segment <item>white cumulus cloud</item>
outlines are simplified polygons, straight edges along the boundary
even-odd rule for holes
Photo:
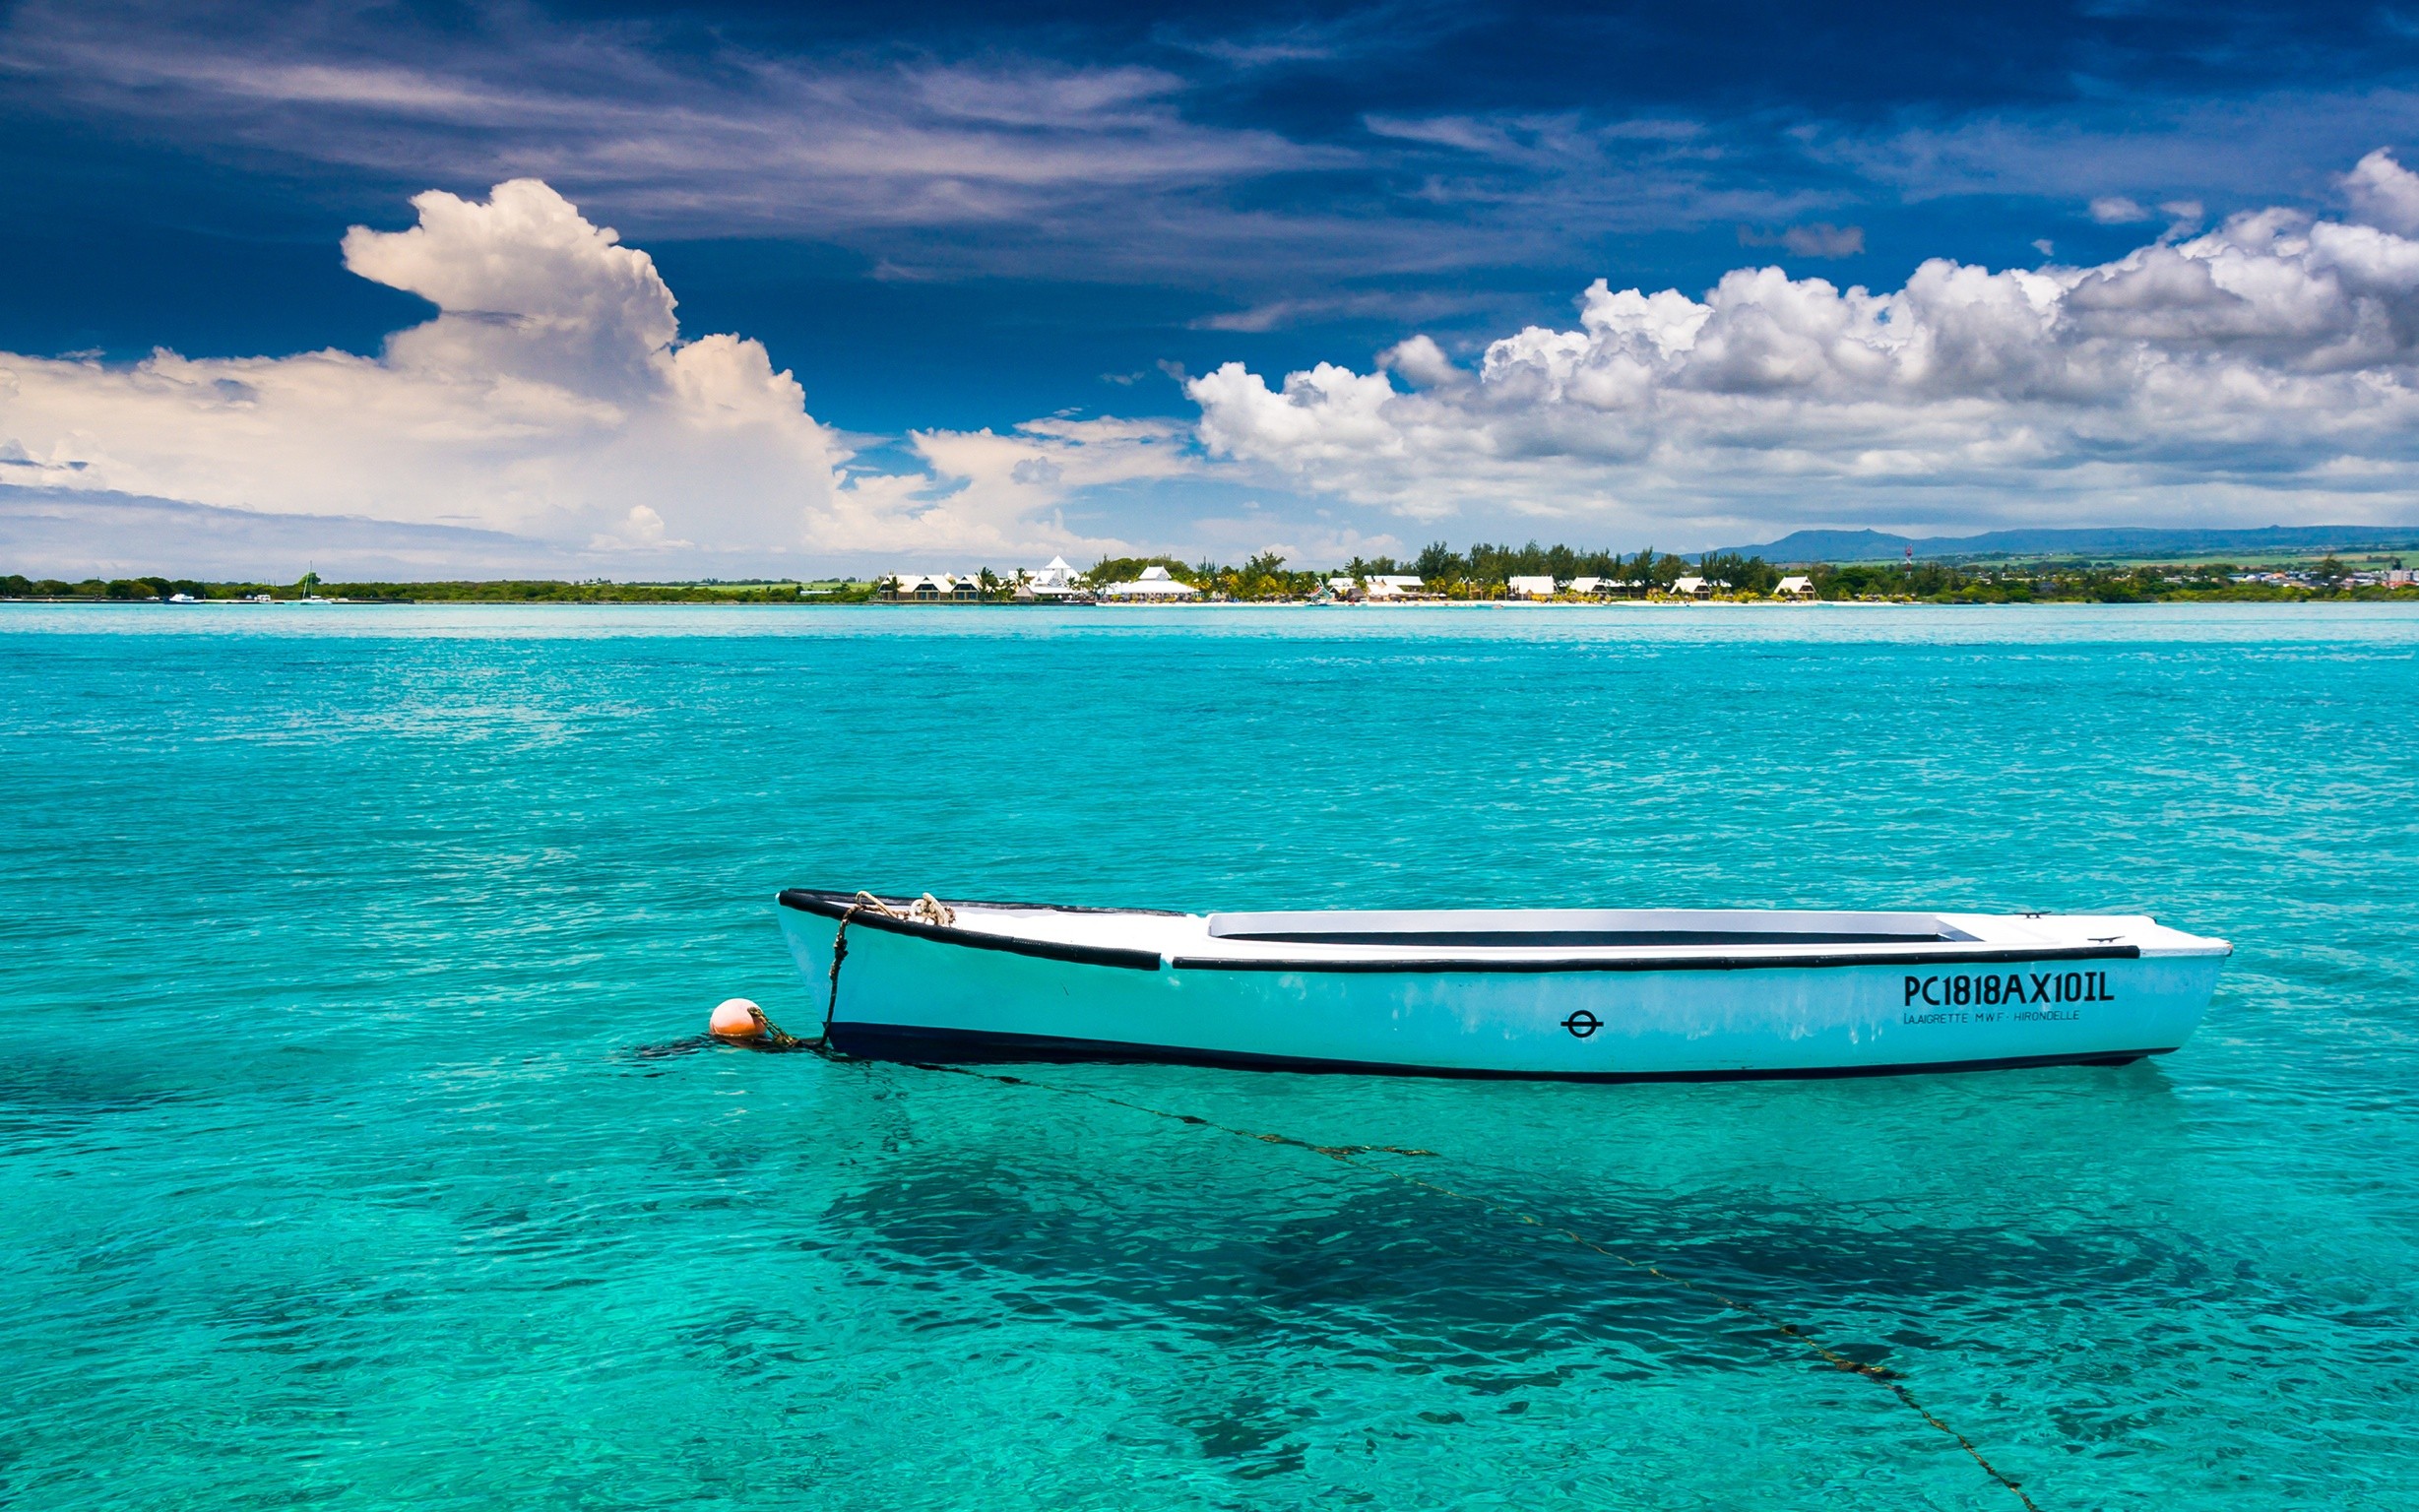
[[[2419,233],[2419,176],[2402,167],[2387,150],[2380,149],[2367,154],[2344,178],[2343,187],[2357,217],[2366,222],[2406,237]]]
[[[1470,375],[1416,340],[1391,349],[1372,373],[1323,362],[1274,384],[1235,362],[1188,382],[1209,452],[1311,490],[1420,518],[1505,512],[1586,518],[1597,528],[1866,521],[2399,519],[2419,475],[2419,243],[2393,228],[2419,202],[2419,178],[2381,153],[2364,160],[2350,187],[2369,223],[2317,220],[2288,210],[2242,214],[2193,240],[2163,239],[2105,265],[2005,271],[1929,260],[1898,289],[1878,292],[1760,267],[1732,271],[1701,298],[1595,284],[1581,298],[1577,329],[1528,328],[1494,342]]]
[[[505,533],[568,559],[584,553],[684,553],[697,560],[822,558],[880,550],[1039,549],[1082,544],[1052,514],[1071,485],[1183,466],[1165,431],[1038,429],[1017,439],[918,436],[936,472],[903,477],[848,473],[849,447],[806,411],[800,386],[754,341],[728,334],[681,340],[673,295],[645,252],[624,245],[541,181],[503,182],[481,203],[431,190],[414,198],[419,223],[400,232],[354,227],[343,242],[348,269],[434,303],[435,318],[391,337],[376,357],[331,349],[282,357],[193,360],[161,348],[132,366],[0,353],[0,482],[171,500],[273,516],[354,519]],[[991,478],[991,454],[1049,460],[1051,473]]]

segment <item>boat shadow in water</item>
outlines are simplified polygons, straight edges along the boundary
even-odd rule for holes
[[[926,1323],[939,1327],[1000,1312],[1082,1328],[1163,1327],[1213,1347],[1299,1352],[1396,1370],[1432,1371],[1482,1395],[1562,1384],[1575,1376],[1641,1379],[1673,1370],[1818,1366],[1802,1345],[1684,1285],[1630,1268],[1543,1228],[1419,1188],[1355,1173],[1313,1209],[1205,1207],[1202,1192],[1036,1175],[1001,1157],[911,1154],[829,1208],[819,1247]],[[2008,1366],[2051,1365],[2062,1347],[2023,1321],[2085,1302],[2104,1320],[2172,1315],[2181,1297],[2200,1306],[2265,1308],[2276,1300],[2246,1271],[2175,1239],[2111,1225],[2015,1235],[1997,1226],[1874,1228],[1754,1201],[1609,1199],[1535,1192],[1495,1194],[1510,1207],[1808,1330],[1828,1347],[1865,1363],[1898,1367],[1930,1350],[1987,1351]]]

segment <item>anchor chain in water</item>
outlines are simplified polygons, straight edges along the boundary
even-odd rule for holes
[[[1324,1157],[1363,1172],[1393,1180],[1542,1230],[1751,1320],[1808,1351],[1833,1368],[1868,1379],[1886,1390],[1933,1428],[1955,1441],[1986,1475],[2015,1497],[2028,1512],[2041,1512],[2017,1481],[1997,1468],[1964,1433],[1941,1418],[1910,1392],[1898,1371],[1845,1354],[1760,1305],[1731,1295],[1488,1197],[1382,1165],[1368,1164],[1359,1158],[1377,1154],[1435,1159],[1435,1151],[1387,1145],[1325,1145],[1289,1135],[1235,1127],[1196,1115],[1158,1108],[1086,1088],[1064,1086],[1008,1074],[940,1063],[897,1062],[915,1069],[1090,1100],[1156,1118],[1269,1145],[1290,1147]],[[862,1063],[828,1044],[829,1008],[824,1035],[807,1040],[781,1032],[751,1002],[748,1006],[761,1033],[745,1041],[764,1048],[804,1050],[836,1062]],[[835,1006],[848,918],[868,905],[893,917],[910,917],[863,893],[841,921],[831,974]],[[928,904],[941,915],[923,921],[947,923],[947,911],[926,894],[910,914]]]

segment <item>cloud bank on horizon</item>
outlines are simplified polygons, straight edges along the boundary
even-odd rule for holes
[[[375,358],[331,349],[281,357],[190,359],[163,348],[131,365],[0,354],[0,480],[50,492],[123,495],[307,521],[334,515],[404,527],[393,547],[407,551],[414,530],[486,532],[483,544],[451,537],[451,551],[477,564],[525,563],[733,564],[779,571],[872,553],[1018,553],[1079,544],[1043,513],[1083,487],[1169,474],[1180,468],[1170,423],[1044,420],[1011,434],[916,432],[923,473],[851,472],[849,440],[805,411],[801,387],[754,341],[728,334],[680,340],[673,295],[646,252],[625,246],[541,180],[499,183],[483,204],[432,190],[414,198],[419,223],[397,233],[353,227],[342,248],[350,272],[429,300],[437,316],[392,336]],[[128,543],[102,538],[93,549],[116,560]]]
[[[1040,12],[947,0],[771,8],[744,0],[386,0],[386,4],[27,0],[0,10],[13,218],[1,254],[0,423],[0,570],[295,571],[706,574],[974,564],[1129,548],[1311,561],[1505,535],[1693,549],[1818,524],[1950,534],[2009,524],[2393,519],[2408,500],[2409,149],[2419,141],[2419,30],[2376,6],[2109,7],[2086,0],[1987,0],[1872,18],[1737,0],[1683,7],[1536,0],[1240,0],[1213,13],[1170,0],[1069,0]]]
[[[480,203],[432,189],[414,198],[417,225],[345,236],[346,267],[437,307],[371,357],[331,349],[282,356],[193,359],[162,349],[132,365],[0,353],[0,480],[48,500],[51,554],[132,566],[107,501],[127,496],[296,521],[348,517],[450,536],[461,565],[575,564],[619,574],[1015,559],[1056,552],[1200,546],[1161,526],[1119,530],[1117,500],[1143,489],[1248,488],[1271,500],[1249,524],[1268,543],[1377,548],[1521,521],[1569,539],[1710,544],[1811,524],[2302,523],[2405,519],[2419,464],[2419,178],[2380,149],[2342,177],[2343,218],[2277,209],[2241,213],[2199,235],[2183,223],[2111,263],[1996,271],[1936,258],[1887,293],[1755,266],[1728,273],[1701,298],[1595,284],[1580,297],[1577,329],[1533,326],[1496,338],[1468,365],[1426,335],[1402,339],[1365,371],[1331,360],[1270,379],[1234,360],[1184,383],[1194,415],[1130,418],[1044,417],[1002,430],[911,429],[905,469],[860,466],[859,441],[808,414],[801,386],[756,341],[732,334],[681,339],[672,292],[651,260],[538,179],[507,180]]]
[[[1210,454],[1274,471],[1313,490],[1426,521],[1446,519],[1481,500],[1559,520],[1618,521],[1631,532],[1677,523],[1779,526],[1934,511],[1878,499],[1953,496],[1963,518],[1979,523],[2342,523],[2407,519],[2419,470],[2419,178],[2382,149],[2365,156],[2342,182],[2353,219],[2331,221],[2281,208],[2242,213],[2204,235],[2171,234],[2105,265],[1999,271],[1929,259],[1899,290],[1877,292],[1763,267],[1735,270],[1701,298],[1594,284],[1581,297],[1578,330],[1530,327],[1490,344],[1470,370],[1423,336],[1389,348],[1369,373],[1326,362],[1275,385],[1236,362],[1187,383]]]

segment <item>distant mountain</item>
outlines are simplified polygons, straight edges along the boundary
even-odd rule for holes
[[[1760,557],[1771,562],[1849,562],[1903,558],[1908,547],[1915,546],[1918,556],[1931,555],[1931,548],[1947,543],[1944,538],[1917,539],[1870,530],[1801,530],[1768,544],[1726,547],[1723,551]]]
[[[1721,548],[1778,563],[1903,560],[1910,548],[1917,559],[1969,559],[1987,556],[2140,557],[2419,546],[2419,525],[2400,526],[2335,526],[2200,529],[2123,528],[2001,530],[1963,537],[1911,537],[1869,530],[1805,530],[1764,544]]]

